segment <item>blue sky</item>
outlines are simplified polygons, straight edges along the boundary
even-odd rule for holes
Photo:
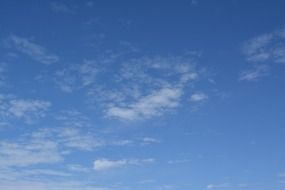
[[[195,0],[155,0],[140,1],[136,0],[36,1],[15,1],[1,0],[0,8],[0,189],[7,190],[192,190],[281,190],[285,188],[285,154],[284,150],[285,76],[285,2],[281,0],[267,1],[223,0],[217,1]]]

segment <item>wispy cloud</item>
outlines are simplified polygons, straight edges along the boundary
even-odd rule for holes
[[[276,31],[258,36],[246,42],[243,47],[243,51],[246,56],[247,60],[253,62],[262,62],[267,61],[279,63],[285,63],[285,46],[284,44],[285,40],[285,36],[283,35],[284,29],[282,30]]]
[[[6,118],[7,122],[10,119],[14,119],[16,118],[24,121],[29,124],[33,123],[39,119],[45,117],[48,110],[51,106],[51,103],[47,101],[40,100],[34,99],[19,99],[15,97],[12,95],[1,95],[0,93],[0,104],[1,102],[0,109],[0,115],[2,118]]]
[[[142,165],[152,163],[156,160],[152,159],[128,159],[116,160],[102,159],[98,159],[94,161],[94,170],[99,171],[107,170],[111,169],[118,168],[126,166],[135,165]]]
[[[232,184],[228,183],[224,183],[220,184],[211,184],[207,185],[207,189],[213,189],[218,188],[218,189],[222,188],[226,188],[230,186]]]
[[[105,145],[104,141],[97,138],[95,134],[92,134],[84,131],[72,126],[68,126],[70,127],[59,127],[55,129],[44,128],[33,133],[32,132],[32,137],[36,139],[47,140],[52,140],[57,143],[60,144],[62,149],[72,151],[91,151],[95,149],[100,147],[105,146]]]
[[[58,13],[67,13],[72,14],[76,13],[76,12],[73,7],[72,7],[69,5],[62,2],[51,2],[50,5],[51,10]]]
[[[6,83],[4,74],[5,72],[4,66],[2,65],[5,65],[0,63],[0,88],[4,86],[5,86]]]
[[[174,160],[170,160],[166,163],[171,164],[180,164],[187,163],[191,161],[190,159],[178,159]]]
[[[161,143],[161,141],[155,138],[149,137],[146,137],[142,138],[141,142],[142,140],[141,145],[148,145]]]
[[[243,51],[247,56],[247,60],[250,61],[264,61],[270,58],[271,54],[271,53],[267,47],[271,42],[273,38],[274,35],[272,34],[266,34],[259,36],[252,39],[248,41],[244,44]]]
[[[161,113],[167,109],[174,108],[178,106],[179,104],[180,98],[182,94],[181,90],[176,88],[163,88],[147,96],[143,97],[136,102],[126,107],[116,107],[118,106],[110,107],[107,111],[107,116],[111,117],[115,117],[128,120],[132,120],[148,118],[154,116],[163,114]]]
[[[43,117],[45,116],[45,112],[48,110],[51,105],[51,103],[47,101],[37,100],[32,100],[18,99],[14,99],[9,102],[9,107],[7,111],[12,115],[18,118],[22,118],[27,121],[32,121],[32,118],[37,117],[35,118]]]
[[[18,51],[28,56],[34,60],[36,61],[47,65],[58,62],[59,61],[59,57],[57,55],[50,53],[47,49],[42,46],[30,41],[30,40],[18,36],[12,35],[6,41],[7,45],[12,48],[14,48]]]
[[[77,90],[87,87],[95,83],[97,79],[97,76],[100,70],[99,69],[95,62],[91,61],[85,60],[83,64],[81,64],[73,65],[67,68],[63,68],[62,70],[58,70],[55,74],[55,78],[54,79],[56,83],[62,91],[70,93]]]
[[[195,6],[196,5],[198,4],[198,0],[190,0],[191,5]]]
[[[247,61],[255,65],[251,68],[241,72],[238,80],[249,81],[256,81],[261,78],[269,75],[269,68],[272,67],[272,63],[285,63],[285,48],[284,41],[285,43],[284,29],[282,30],[274,31],[270,33],[263,34],[253,38],[244,43],[242,50],[245,56]]]
[[[56,163],[64,160],[63,159],[63,158],[60,153],[59,153],[57,144],[51,141],[41,141],[31,140],[33,141],[17,142],[9,142],[1,141],[0,144],[0,163],[1,167],[22,166],[22,167],[27,166],[38,164],[47,164]]]
[[[87,1],[86,6],[90,8],[92,8],[94,5],[94,1]]]
[[[56,73],[55,80],[60,89],[66,92],[73,92],[77,90],[84,90],[89,98],[89,102],[96,102],[104,111],[105,117],[129,120],[146,119],[162,115],[168,111],[178,107],[187,87],[191,86],[192,83],[199,78],[200,73],[196,68],[195,63],[196,55],[170,56],[156,56],[152,57],[133,55],[127,56],[123,53],[113,54],[91,61],[86,61],[82,64],[64,68]],[[110,68],[112,64],[116,64],[118,66]]]
[[[251,81],[256,81],[261,78],[264,77],[268,76],[269,74],[269,67],[267,65],[261,64],[263,65],[257,65],[254,67],[248,70],[243,71],[240,73],[239,80],[244,81],[242,80]]]
[[[0,180],[0,189],[11,190],[27,190],[31,189],[44,190],[112,190],[111,188],[99,187],[85,183],[83,182],[66,180],[62,181],[41,180],[26,180],[20,179],[18,180],[8,180],[10,181],[4,180]]]
[[[201,92],[197,92],[193,94],[192,93],[190,100],[193,102],[199,102],[204,101],[208,99],[208,95],[204,94],[206,93]]]

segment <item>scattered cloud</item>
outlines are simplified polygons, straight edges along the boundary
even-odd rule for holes
[[[18,99],[12,95],[6,95],[0,94],[0,104],[1,102],[0,109],[0,115],[3,120],[6,119],[6,123],[10,119],[16,118],[24,121],[29,124],[33,123],[39,119],[45,117],[47,112],[51,105],[51,103],[47,101],[40,100],[34,99]]]
[[[94,1],[88,1],[86,4],[87,7],[92,8],[94,5]]]
[[[55,163],[63,161],[63,158],[58,150],[58,146],[57,143],[51,141],[47,141],[31,140],[32,141],[28,141],[10,142],[0,141],[0,167],[13,167],[15,166],[22,167],[39,164],[48,164]]]
[[[243,51],[246,56],[248,61],[256,61],[256,62],[260,61],[264,61],[270,58],[271,54],[271,52],[267,47],[271,42],[274,36],[273,34],[265,34],[260,36],[259,36],[252,39],[248,41],[244,44]]]
[[[143,119],[162,114],[161,112],[171,108],[175,108],[175,107],[179,106],[179,104],[180,98],[182,94],[181,89],[173,88],[163,88],[147,96],[143,97],[136,102],[126,107],[117,107],[119,106],[110,107],[107,111],[107,116],[112,117],[116,117],[121,119],[130,120],[134,120],[142,118]]]
[[[191,0],[191,5],[196,6],[194,5],[198,5],[198,0]]]
[[[70,67],[59,70],[55,73],[55,77],[54,79],[56,83],[62,91],[70,93],[76,90],[81,89],[85,87],[87,87],[95,83],[97,79],[97,75],[99,71],[98,67],[95,62],[85,60],[83,64],[78,64],[70,66]]]
[[[190,159],[179,159],[175,160],[172,160],[168,161],[168,164],[180,164],[187,163],[191,161]]]
[[[244,81],[242,80],[249,81],[256,81],[261,78],[264,77],[268,76],[269,74],[269,67],[267,65],[261,64],[263,65],[257,65],[254,67],[248,70],[246,70],[240,73],[240,75],[239,80]]]
[[[241,72],[238,80],[252,81],[256,81],[256,80],[269,75],[269,69],[272,63],[285,63],[285,38],[284,33],[285,29],[281,29],[283,30],[274,31],[270,33],[263,34],[253,38],[244,43],[242,50],[245,56],[247,61],[254,63],[254,66],[250,69]]]
[[[201,92],[197,92],[193,94],[192,93],[190,100],[193,102],[199,102],[204,101],[208,99],[208,95],[204,94],[206,93]]]
[[[129,159],[116,160],[102,159],[98,159],[94,161],[94,170],[99,171],[107,170],[116,168],[120,168],[125,166],[136,165],[142,165],[152,163],[156,160],[152,159]]]
[[[86,132],[77,128],[71,126],[69,127],[60,127],[52,129],[48,128],[44,128],[39,130],[32,133],[32,137],[36,139],[47,140],[52,140],[57,143],[60,144],[62,149],[72,151],[76,150],[87,151],[91,151],[95,149],[100,147],[105,146],[105,145],[104,141],[103,141],[98,138],[92,133]]]
[[[109,53],[105,56],[92,60],[86,61],[82,64],[72,65],[57,71],[54,79],[57,85],[62,91],[71,93],[77,90],[85,90],[89,102],[103,109],[106,117],[132,121],[140,119],[147,119],[156,116],[162,115],[166,112],[179,106],[182,96],[187,88],[190,87],[193,82],[199,78],[200,72],[196,69],[195,60],[198,55],[194,54],[179,56],[168,56],[164,57],[160,56],[149,57],[145,56],[138,56],[133,50],[131,56],[127,53]],[[116,64],[115,68],[111,65]]]
[[[51,105],[51,103],[46,101],[38,100],[31,100],[17,99],[13,99],[15,100],[10,100],[8,110],[9,114],[17,118],[22,118],[27,121],[30,122],[31,122],[33,118],[38,118],[43,117],[45,116],[45,112],[48,110]]]
[[[54,170],[48,169],[24,169],[26,170],[21,170],[19,171],[18,169],[18,173],[19,172],[21,176],[27,176],[25,177],[32,176],[51,176],[62,177],[66,177],[71,176],[71,174],[66,172]]]
[[[65,145],[65,146],[73,149],[77,149],[81,150],[90,151],[96,148],[100,147],[104,145],[104,143],[96,138],[95,136],[91,134],[85,133],[80,132],[78,129],[74,128],[62,128],[58,136],[60,140],[59,141]]]
[[[89,168],[85,167],[81,166],[83,165],[75,164],[71,164],[73,165],[68,165],[68,169],[71,171],[76,172],[88,172],[91,170]]]
[[[67,13],[72,14],[76,13],[76,12],[73,7],[72,7],[67,4],[60,2],[51,2],[50,5],[51,10],[58,13]]]
[[[61,181],[54,181],[34,180],[26,180],[20,179],[18,180],[8,180],[10,181],[4,180],[0,180],[0,189],[11,190],[26,190],[30,189],[43,190],[113,190],[110,188],[108,188],[93,186],[89,184],[83,182],[75,181],[67,181],[69,180]]]
[[[230,183],[224,183],[222,184],[211,184],[207,185],[207,189],[213,189],[218,188],[218,189],[222,188],[226,188],[230,186]]]
[[[11,35],[6,41],[7,46],[13,48],[14,48],[18,51],[28,56],[34,60],[43,64],[45,64],[47,65],[55,63],[59,61],[59,57],[57,55],[50,53],[47,49],[42,46],[30,41],[28,39],[13,35]]]
[[[260,186],[263,184],[257,183],[241,183],[237,185],[239,186],[237,187],[246,188],[251,188],[249,187],[253,188],[252,187]]]
[[[5,64],[0,63],[0,88],[4,86],[5,86],[6,82],[5,81],[5,75],[4,77],[5,70],[3,65]]]
[[[258,36],[246,42],[243,47],[243,51],[246,56],[247,56],[247,60],[253,62],[262,62],[267,61],[279,63],[285,63],[285,42],[284,29],[282,30],[276,31]]]
[[[141,146],[142,145],[147,145],[161,143],[161,141],[157,139],[149,137],[146,137],[142,138]]]

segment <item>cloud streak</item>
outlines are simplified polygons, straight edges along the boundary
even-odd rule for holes
[[[180,96],[181,98],[182,93],[181,89],[173,88],[163,88],[147,96],[143,97],[136,102],[132,104],[127,107],[115,107],[117,106],[112,107],[107,110],[107,116],[111,117],[115,117],[128,120],[133,120],[147,118],[158,115],[161,115],[163,110],[164,111],[179,106]]]
[[[102,159],[98,159],[94,161],[94,170],[99,171],[109,170],[112,169],[124,167],[132,165],[142,165],[152,163],[156,160],[152,159],[128,159],[116,160]]]
[[[28,56],[34,60],[40,63],[47,65],[55,63],[59,61],[59,57],[57,55],[50,53],[47,49],[42,46],[30,41],[31,40],[17,36],[13,35],[9,37],[7,41],[9,47],[15,48],[17,51]]]

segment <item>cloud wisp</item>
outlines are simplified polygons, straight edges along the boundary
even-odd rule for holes
[[[162,115],[166,112],[174,109],[178,107],[187,88],[191,86],[199,77],[200,74],[195,65],[195,56],[191,55],[175,56],[165,56],[167,57],[158,56],[150,57],[134,55],[130,57],[125,57],[120,54],[113,54],[107,58],[104,57],[97,60],[87,61],[80,65],[75,65],[64,68],[56,72],[55,79],[57,85],[62,91],[71,93],[77,90],[84,90],[90,102],[94,102],[102,108],[103,112],[107,118],[113,118],[131,121],[142,119],[148,119],[153,117]],[[115,68],[109,68],[113,63],[117,65]]]
[[[1,102],[0,109],[0,116],[5,120],[9,120],[9,118],[22,120],[27,123],[31,124],[35,122],[39,119],[45,117],[47,112],[51,106],[51,103],[47,101],[35,99],[19,99],[15,97],[12,95],[1,95],[0,93],[0,104]]]
[[[148,159],[128,159],[116,160],[102,159],[98,159],[94,161],[94,170],[97,171],[102,171],[107,170],[124,167],[135,165],[140,166],[138,165],[142,165],[152,163],[156,160],[153,159],[152,158]]]
[[[6,45],[11,48],[13,48],[19,52],[28,56],[32,59],[38,62],[43,64],[48,65],[55,63],[59,61],[59,57],[56,55],[51,53],[44,47],[29,40],[25,38],[13,35],[11,35],[6,41]]]
[[[252,68],[242,71],[239,76],[239,80],[244,81],[256,81],[262,78],[270,75],[269,71],[272,64],[281,63],[285,63],[285,37],[284,33],[285,29],[281,29],[283,30],[274,31],[270,33],[263,34],[253,38],[245,42],[242,48],[242,51],[245,56],[247,61],[254,64]]]

